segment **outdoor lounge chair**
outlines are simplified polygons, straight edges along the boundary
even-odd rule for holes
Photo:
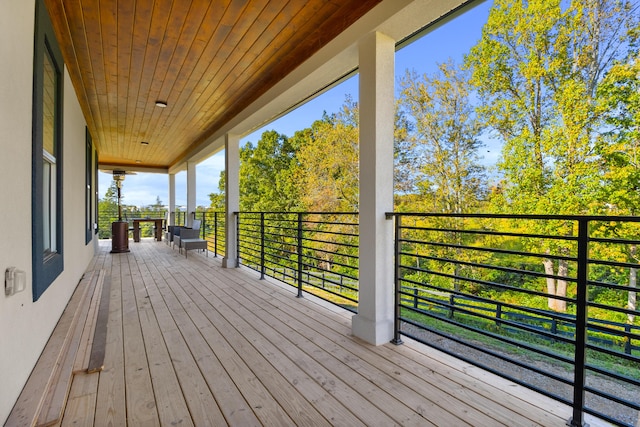
[[[208,257],[207,245],[207,241],[199,238],[200,229],[181,229],[180,240],[178,244],[180,253],[181,253],[184,248],[186,258],[189,250],[194,249],[201,249],[205,251]]]
[[[173,248],[177,245],[180,250],[180,243],[183,230],[197,230],[195,238],[199,237],[200,226],[201,224],[201,220],[194,220],[192,226],[193,227],[174,227],[173,236]]]

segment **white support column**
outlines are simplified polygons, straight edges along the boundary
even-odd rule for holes
[[[236,268],[238,263],[237,256],[236,219],[234,212],[239,212],[239,167],[240,163],[239,154],[239,136],[227,134],[225,137],[225,168],[226,172],[225,191],[225,210],[226,214],[225,239],[225,254],[222,264],[224,268]]]
[[[186,225],[190,227],[193,223],[193,216],[196,209],[196,163],[189,161],[187,164],[187,212]]]
[[[393,210],[394,75],[395,41],[382,33],[372,33],[362,38],[359,48],[359,75],[360,143],[359,212],[360,245],[359,252],[359,297],[358,314],[352,317],[352,330],[354,335],[374,345],[379,345],[390,341],[393,337],[393,253],[393,223],[385,218],[385,213]]]
[[[175,185],[175,174],[168,174],[169,179],[168,194],[169,199],[168,204],[168,209],[170,214],[169,217],[169,221],[168,225],[175,225],[175,213],[176,207],[175,200],[176,196]]]

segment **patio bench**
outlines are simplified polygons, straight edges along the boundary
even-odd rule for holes
[[[40,426],[59,425],[65,407],[73,376],[79,374],[89,374],[101,371],[103,367],[110,294],[110,278],[104,270],[94,270],[84,274],[72,296],[9,416],[5,425],[27,425]]]

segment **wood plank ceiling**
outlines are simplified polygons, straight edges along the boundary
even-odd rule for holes
[[[98,148],[101,167],[167,168],[183,160],[190,148],[199,145],[276,83],[382,0],[45,0],[74,86],[94,141]],[[167,102],[168,108],[156,107],[156,101]]]

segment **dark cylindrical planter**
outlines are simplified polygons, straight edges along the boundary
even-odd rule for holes
[[[111,253],[118,253],[129,252],[128,241],[128,223],[125,221],[116,221],[112,223],[112,248]]]

